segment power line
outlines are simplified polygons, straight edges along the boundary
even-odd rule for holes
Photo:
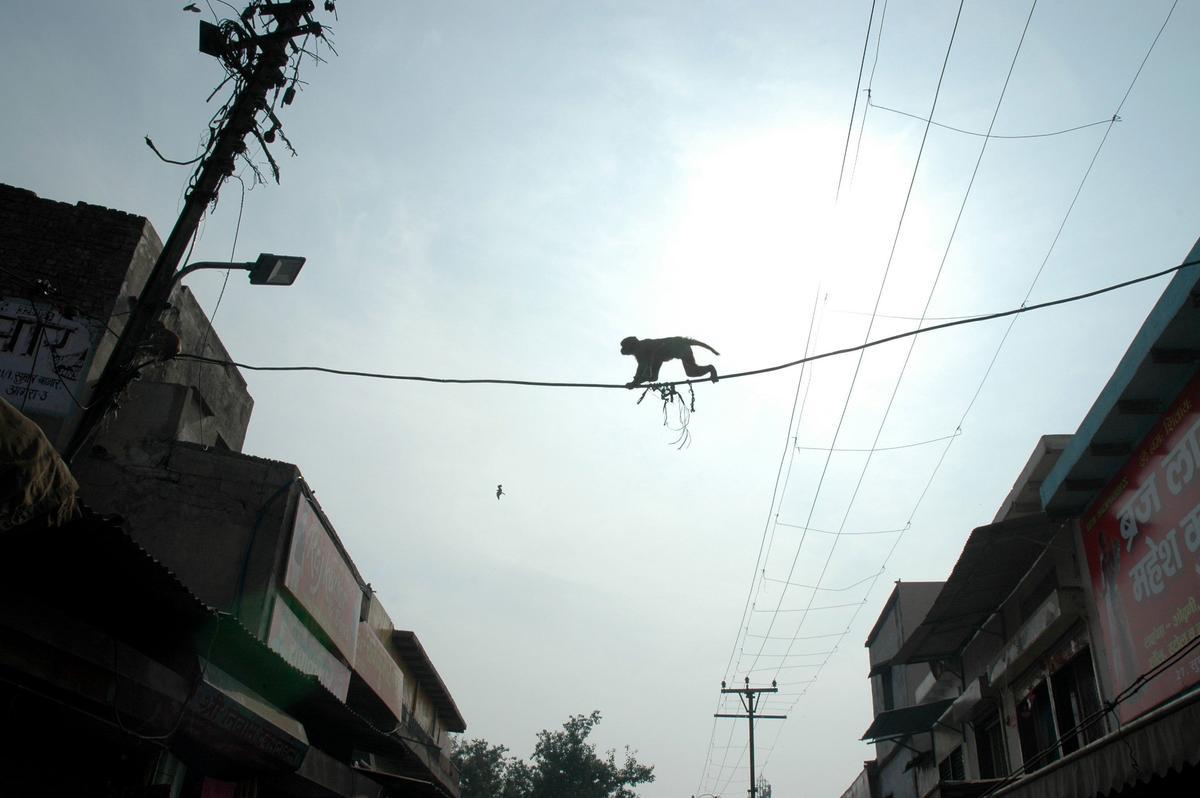
[[[991,138],[984,138],[941,259],[928,292],[922,315],[928,312],[945,266],[989,142]],[[994,128],[999,113],[1037,5],[1037,0],[1033,1],[1016,47],[989,125],[988,133]],[[909,339],[909,346],[877,429],[872,446],[877,445],[893,407],[917,341],[914,337]],[[838,532],[844,529],[864,481],[874,454],[874,450],[867,455],[845,510]],[[834,539],[817,580],[818,589],[828,570],[841,539],[840,535]],[[802,616],[796,631],[803,627],[806,618]],[[812,604],[816,594],[815,590],[808,602]]]
[[[212,311],[208,318],[208,324],[204,329],[199,349],[200,353],[204,353],[209,338],[214,328],[215,319],[220,308],[229,282],[231,269],[225,269],[220,290]],[[234,262],[243,214],[246,191],[245,181],[236,173],[233,177],[238,180],[241,188],[238,212],[230,252],[229,261]],[[203,392],[203,373],[199,371],[199,364],[195,364],[192,378],[196,383],[198,391]],[[208,416],[202,416],[200,422],[201,437],[203,440],[206,423]]]
[[[865,598],[862,602],[850,602],[832,605],[828,605],[817,607],[789,609],[767,610],[752,610],[752,612],[765,613],[769,612],[774,613],[811,612],[840,609],[860,606],[865,602]]]
[[[810,589],[814,591],[829,592],[843,592],[854,588],[874,579],[877,574],[873,573],[846,586],[833,588],[820,586],[819,582],[815,585],[804,584],[770,577],[763,577],[764,581],[781,584],[791,587],[796,587],[804,589]],[[810,638],[792,637],[792,640],[808,639]]]
[[[792,429],[798,425],[796,412],[801,382],[803,375],[803,371],[798,379],[791,413],[789,418],[788,435],[781,457],[772,493],[770,508],[760,541],[760,545],[753,574],[758,575],[762,563],[764,550],[769,554],[768,534],[773,540],[773,524],[778,518],[776,499],[782,502],[779,491],[784,462],[789,450],[786,442],[791,440]],[[748,590],[739,627],[744,626],[752,601],[754,586],[754,576]],[[811,342],[817,313],[818,294],[814,299],[814,304],[805,346],[806,355]],[[736,640],[725,669],[727,673],[732,664],[737,647]],[[783,484],[786,490],[787,479],[785,478]],[[790,478],[790,461],[788,474]]]
[[[973,314],[954,316],[944,316],[940,317],[928,316],[923,317],[885,314],[875,314],[876,318],[881,319],[909,321],[947,321],[974,318],[979,314]],[[869,312],[862,311],[842,310],[836,310],[832,312],[850,315],[870,316]]]
[[[909,520],[905,527],[905,532],[910,527],[911,523],[941,468],[957,434],[961,432],[962,425],[976,400],[1008,335],[1007,331],[1000,343],[976,392],[963,414],[956,429],[956,435],[950,437],[937,462],[909,515]],[[1128,98],[1137,80],[1178,4],[1176,0],[1169,11],[1150,45],[1137,70],[1118,107],[1118,113]],[[1072,200],[1056,235],[1050,246],[1051,252],[1065,224],[1085,183],[1112,128],[1111,122],[1088,167]],[[883,572],[891,558],[903,538],[903,533],[898,536],[885,556],[881,570],[875,577],[875,581]],[[1043,260],[1026,295],[1026,301],[1032,293],[1034,287],[1050,255],[1049,251]],[[866,603],[865,597],[863,603],[856,608],[846,629],[846,634]],[[1171,271],[1175,271],[1195,264],[1199,261],[1185,261]],[[829,662],[828,658],[815,673],[813,681],[819,676],[822,669]],[[867,591],[868,595],[873,588],[874,581]],[[1114,112],[1114,122],[1120,114]],[[794,707],[799,698],[789,708]],[[1008,330],[1011,331],[1011,322]]]
[[[777,521],[777,524],[787,527],[801,529],[821,534],[840,536],[857,536],[870,535],[893,534],[903,532],[907,530],[908,526],[892,529],[850,532],[826,530],[799,524]]]
[[[835,202],[840,196],[840,191],[842,184],[849,144],[857,108],[858,96],[860,92],[862,76],[873,22],[876,0],[872,0],[868,23],[864,39],[863,49],[858,74],[850,118],[839,173],[837,189],[835,193]]]
[[[817,639],[827,639],[827,638],[840,636],[841,633],[830,633],[828,634],[809,635],[798,639],[810,640]],[[764,636],[747,633],[747,637],[759,638]],[[779,639],[777,640],[790,639],[785,637],[769,638],[771,639]],[[766,656],[783,656],[781,655],[763,655]]]
[[[1096,126],[1115,123],[1121,121],[1120,117],[1115,115],[1111,118],[1078,125],[1064,129],[1040,133],[1022,134],[997,134],[989,132],[985,133],[961,128],[938,122],[913,113],[877,104],[869,96],[867,102],[870,107],[931,124],[938,127],[967,135],[992,139],[1002,139],[1009,140],[1042,138],[1062,135]]]
[[[841,453],[858,453],[890,451],[919,447],[943,441],[955,437],[960,433],[955,433],[950,435],[906,444],[901,444],[883,447],[857,448],[835,447],[833,451]],[[809,451],[829,451],[831,447],[804,446],[796,445],[794,449]]]
[[[779,511],[786,497],[797,452],[794,446],[788,454],[788,465],[778,503],[773,505],[773,514],[770,518],[770,534],[766,543],[765,559],[769,560],[772,551],[779,524]],[[805,388],[804,398],[801,403],[800,414],[797,418],[794,429],[797,434],[792,434],[791,441],[795,441],[803,418],[803,414],[812,388],[815,370],[809,369],[810,378]],[[824,307],[818,321],[816,329],[812,336],[812,340],[820,340],[821,325],[824,320]],[[755,593],[755,601],[763,588],[761,580],[755,585],[753,575],[750,590]],[[762,559],[755,563],[756,572],[761,573]],[[739,626],[743,632],[748,631],[748,625]],[[826,293],[823,304],[829,300]],[[808,344],[806,343],[806,356],[808,353]],[[727,663],[726,670],[728,670],[730,663]],[[788,433],[792,433],[791,427]]]
[[[777,521],[776,498],[781,503],[783,499],[779,492],[781,477],[785,490],[790,477],[791,467],[794,457],[794,449],[789,450],[788,442],[792,440],[793,429],[797,427],[807,401],[808,387],[805,391],[804,401],[800,402],[800,389],[804,374],[804,368],[798,377],[783,450],[777,471],[767,518],[764,525],[754,571],[757,575],[761,564],[764,550],[769,553],[774,534],[773,521]],[[814,298],[814,303],[805,343],[805,355],[807,356],[812,343],[820,294],[819,289]],[[739,629],[746,625],[749,617],[754,587],[754,577],[748,589]],[[716,733],[717,721],[714,717],[712,733],[710,735],[710,752],[706,758],[705,769],[711,760],[711,745]],[[726,668],[731,666],[737,651],[736,638]],[[788,463],[787,476],[782,476],[785,458]],[[697,788],[697,794],[703,791],[702,782]],[[811,368],[808,386],[811,387]],[[718,710],[722,699],[718,697]],[[799,415],[796,413],[799,402]]]
[[[859,128],[855,154],[851,169],[850,181],[852,187],[860,154],[863,135],[870,108],[870,100],[876,68],[878,63],[883,31],[886,19],[887,0],[885,0],[881,12],[880,23],[876,38],[876,44],[872,67],[869,77],[866,92],[868,101],[864,106],[864,113]]]
[[[884,292],[910,202],[929,131],[927,124],[921,140],[887,260],[872,310],[877,313]],[[931,104],[930,117],[934,114],[947,69],[965,0],[960,0],[954,23]],[[835,445],[843,425],[862,365],[864,349],[859,349],[859,354],[834,432],[831,447]],[[832,449],[827,455],[817,482],[806,525],[811,522],[832,458]],[[788,572],[788,581],[792,578],[807,536],[803,534]],[[873,315],[868,324],[866,339],[870,336],[875,320]],[[772,616],[767,631],[769,635],[777,616]],[[781,606],[786,590],[777,603],[777,608]],[[756,658],[749,667],[754,668],[757,663]]]

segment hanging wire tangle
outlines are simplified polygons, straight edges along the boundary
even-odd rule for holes
[[[999,319],[1091,298],[1164,276],[1200,264],[1200,259],[1193,259],[1169,268],[1083,293],[994,313],[964,318],[958,320],[915,329],[852,346],[813,355],[773,366],[722,375],[721,381],[779,371],[806,363],[859,351],[922,334],[949,328]],[[446,378],[369,372],[309,365],[293,366],[256,366],[235,361],[205,357],[194,354],[180,353],[173,358],[255,371],[274,372],[314,372],[376,379],[451,384],[488,384],[550,387],[616,389],[628,389],[627,384],[560,382],[488,378]],[[656,384],[659,388],[708,382],[708,379],[676,381]]]
[[[690,402],[685,402],[682,396],[676,389],[674,384],[652,383],[646,386],[636,403],[640,405],[643,400],[650,391],[657,391],[662,402],[663,426],[672,431],[677,432],[679,436],[670,444],[681,450],[690,446],[691,438],[689,429],[690,417],[695,410],[695,395],[692,386],[688,384]],[[672,426],[670,422],[670,409],[673,405],[677,410],[678,426]],[[678,398],[678,406],[674,403]]]
[[[201,24],[201,51],[214,56],[226,74],[205,100],[210,101],[225,89],[228,95],[209,120],[207,138],[196,157],[188,160],[166,158],[147,135],[144,142],[164,162],[180,165],[198,164],[189,182],[189,192],[195,187],[205,163],[212,154],[220,134],[235,106],[235,101],[251,79],[262,53],[262,42],[282,38],[287,40],[287,59],[279,64],[269,99],[264,98],[263,108],[257,112],[252,135],[259,146],[257,154],[251,155],[244,146],[235,154],[249,168],[255,185],[265,183],[261,164],[255,161],[256,156],[264,158],[276,183],[280,181],[279,165],[269,146],[278,139],[293,157],[298,154],[283,130],[277,112],[284,106],[290,105],[306,84],[299,76],[301,65],[306,58],[318,64],[326,61],[321,52],[322,44],[336,55],[330,27],[314,20],[309,10],[302,14],[303,25],[284,30],[272,11],[272,4],[263,0],[252,0],[236,18]],[[334,3],[325,2],[325,11],[334,11]],[[303,38],[299,43],[292,38],[302,34]]]

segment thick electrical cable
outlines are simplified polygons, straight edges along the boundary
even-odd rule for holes
[[[1200,260],[1190,260],[1178,265],[1083,293],[1003,311],[915,329],[860,344],[800,358],[786,363],[721,376],[720,381],[774,372],[825,359],[853,353],[918,335],[964,325],[990,321],[1088,299],[1158,278],[1198,264]],[[442,384],[483,384],[567,388],[628,389],[628,385],[617,383],[588,383],[486,378],[445,378],[343,369],[311,365],[289,366],[267,366],[247,364],[227,359],[211,358],[182,352],[176,358],[225,367],[235,367],[252,371],[275,372],[309,372],[395,381],[412,381]],[[675,386],[705,383],[709,380],[681,380],[657,384],[665,386]]]

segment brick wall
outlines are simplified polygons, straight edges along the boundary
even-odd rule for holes
[[[125,284],[131,262],[144,237],[151,237],[161,250],[161,243],[145,217],[84,203],[72,204],[43,199],[28,190],[0,184],[0,291],[7,295],[24,297],[37,290],[33,283],[38,278],[50,282],[53,300],[91,318],[106,319],[110,316]],[[129,287],[139,290],[145,278],[143,274],[137,285]]]
[[[44,308],[32,322],[8,321],[9,334],[21,324],[26,343],[34,326],[46,320],[47,306],[66,317],[88,319],[92,341],[91,365],[81,383],[73,386],[53,408],[33,401],[20,408],[42,427],[57,447],[66,445],[79,419],[78,405],[88,401],[91,388],[101,374],[126,323],[133,301],[140,293],[162,249],[162,241],[145,217],[85,203],[72,204],[41,198],[31,191],[0,183],[0,298],[36,301]],[[121,398],[121,411],[107,417],[94,441],[111,454],[155,440],[178,440],[237,450],[241,448],[253,404],[244,380],[236,368],[185,364],[181,360],[146,369]],[[176,286],[162,322],[180,337],[182,350],[224,360],[231,359],[202,309],[185,287]],[[29,373],[37,372],[39,380],[55,381],[55,373],[46,374],[46,358],[35,353],[8,364],[20,391]],[[24,318],[34,312],[26,308],[12,316]]]

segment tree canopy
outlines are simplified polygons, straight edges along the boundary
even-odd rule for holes
[[[491,745],[484,739],[469,739],[458,744],[451,755],[459,771],[463,798],[635,798],[634,786],[654,781],[653,767],[638,762],[634,753],[626,746],[620,764],[613,749],[600,754],[588,739],[601,718],[599,710],[589,714],[571,716],[560,730],[543,730],[537,734],[537,741],[530,763],[509,755],[504,745]]]

